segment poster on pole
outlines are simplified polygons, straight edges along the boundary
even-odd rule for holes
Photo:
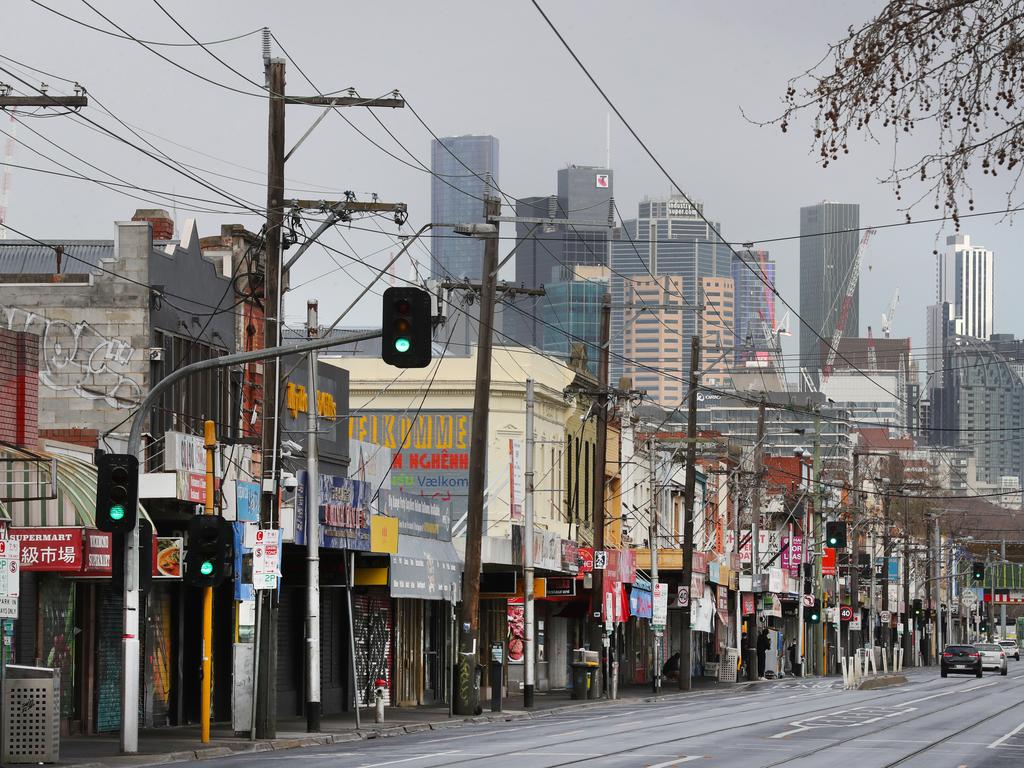
[[[652,626],[664,628],[667,622],[668,584],[661,582],[653,584]]]

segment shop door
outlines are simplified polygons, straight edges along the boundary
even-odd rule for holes
[[[442,601],[429,601],[424,604],[424,668],[423,703],[434,703],[446,701],[447,691],[445,671],[447,667],[447,632],[450,604]]]
[[[423,678],[424,652],[423,639],[424,601],[411,599],[398,599],[397,604],[397,622],[396,637],[398,648],[395,662],[398,706],[415,706],[421,703],[421,682]]]
[[[561,617],[551,617],[549,621],[549,635],[548,639],[550,687],[554,689],[567,688],[569,683],[569,667],[570,659],[569,650],[570,642],[568,634],[569,619]]]

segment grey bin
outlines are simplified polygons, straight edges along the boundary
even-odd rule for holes
[[[59,670],[49,668],[7,665],[3,679],[2,740],[2,761],[4,765],[24,763],[53,763],[59,760],[60,724],[60,687]]]

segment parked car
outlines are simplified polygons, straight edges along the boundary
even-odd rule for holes
[[[973,645],[948,645],[943,651],[940,663],[940,674],[944,679],[949,673],[960,674],[974,674],[978,677],[982,677],[983,671],[981,652]]]
[[[991,669],[997,671],[1002,675],[1007,675],[1008,669],[1006,654],[1002,647],[995,643],[979,643],[974,646],[981,654],[982,664],[982,669]]]
[[[1015,640],[1003,639],[1005,640],[1000,640],[998,644],[1001,646],[1008,657],[1012,656],[1016,661],[1020,661],[1020,648]]]

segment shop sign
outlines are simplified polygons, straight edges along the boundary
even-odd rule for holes
[[[578,562],[579,558],[578,545],[575,541],[566,539],[561,539],[560,548],[561,571],[568,573],[575,574],[579,572],[579,566]]]
[[[696,572],[691,575],[691,592],[696,595],[702,595],[704,592],[706,578],[704,574],[696,573]]]
[[[260,484],[252,482],[237,480],[235,484],[236,512],[236,520],[243,522],[257,522],[259,518],[261,501]]]
[[[320,545],[326,548],[370,551],[371,542],[369,500],[373,490],[367,482],[337,475],[321,474],[319,496]],[[306,498],[307,474],[304,469],[297,473],[295,544],[302,545],[306,544]]]
[[[167,579],[182,579],[183,537],[157,537],[155,551],[156,564],[154,571],[154,578]]]
[[[803,535],[783,536],[782,545],[781,564],[782,568],[789,571],[792,576],[799,576],[800,566],[803,561]]]
[[[580,560],[579,571],[580,575],[593,572],[595,563],[595,553],[593,547],[579,547],[578,552]]]
[[[821,559],[821,567],[823,575],[836,575],[836,548],[824,547]]]
[[[697,573],[704,574],[708,573],[708,561],[714,558],[709,558],[708,553],[701,551],[694,551],[693,556],[692,573]]]
[[[199,436],[169,430],[165,435],[164,458],[164,471],[190,472],[205,475],[206,469],[206,450],[203,438]]]
[[[569,597],[576,595],[576,581],[574,578],[554,577],[547,577],[546,582],[546,597]]]
[[[26,571],[65,572],[72,573],[82,571],[83,528],[68,527],[45,527],[41,528],[10,528],[10,538],[20,542],[20,569]]]
[[[742,595],[742,614],[745,616],[753,615],[755,612],[755,599],[753,593],[745,592]]]
[[[280,575],[280,561],[281,549],[279,541],[280,530],[260,529],[256,531],[255,542],[253,549],[253,587],[256,590],[273,589],[277,588],[277,579]]]
[[[602,583],[604,595],[603,608],[603,619],[606,623],[619,623],[629,620],[629,606],[625,590],[621,582],[606,578]]]
[[[721,584],[720,565],[717,561],[713,561],[708,564],[707,574],[709,581],[714,584]]]
[[[665,627],[667,620],[668,585],[663,582],[658,582],[653,585],[652,625],[656,627]]]
[[[524,662],[525,652],[525,605],[524,598],[509,598],[507,605],[508,645],[508,660],[510,664],[519,664]]]
[[[113,543],[111,533],[97,530],[86,529],[83,537],[84,545],[84,565],[81,573],[88,575],[109,575],[112,571],[112,551]]]
[[[413,495],[399,491],[390,491],[382,489],[379,493],[379,509],[382,515],[398,519],[398,531],[399,535],[450,541],[451,531],[450,506],[427,497]]]
[[[729,606],[728,588],[722,584],[717,587],[717,608],[720,613],[728,614]]]
[[[469,441],[472,425],[471,411],[424,411],[414,416],[402,411],[366,411],[348,418],[349,440],[359,440],[390,449],[393,455],[390,473],[390,488],[416,496],[424,496],[449,507],[451,515],[456,519],[466,514],[469,477]]]
[[[606,550],[596,550],[594,553],[594,561],[593,570],[605,570],[607,566],[608,554]]]
[[[645,589],[639,588],[637,584],[633,584],[629,597],[630,615],[640,618],[652,619],[652,591]]]
[[[782,593],[785,591],[784,576],[783,568],[770,568],[768,574],[768,591],[772,593]]]
[[[394,554],[398,552],[399,521],[394,518],[380,515],[371,515],[371,552],[378,553]]]
[[[176,498],[183,501],[199,504],[204,504],[206,499],[206,477],[204,473],[194,472],[179,470],[176,474]]]

